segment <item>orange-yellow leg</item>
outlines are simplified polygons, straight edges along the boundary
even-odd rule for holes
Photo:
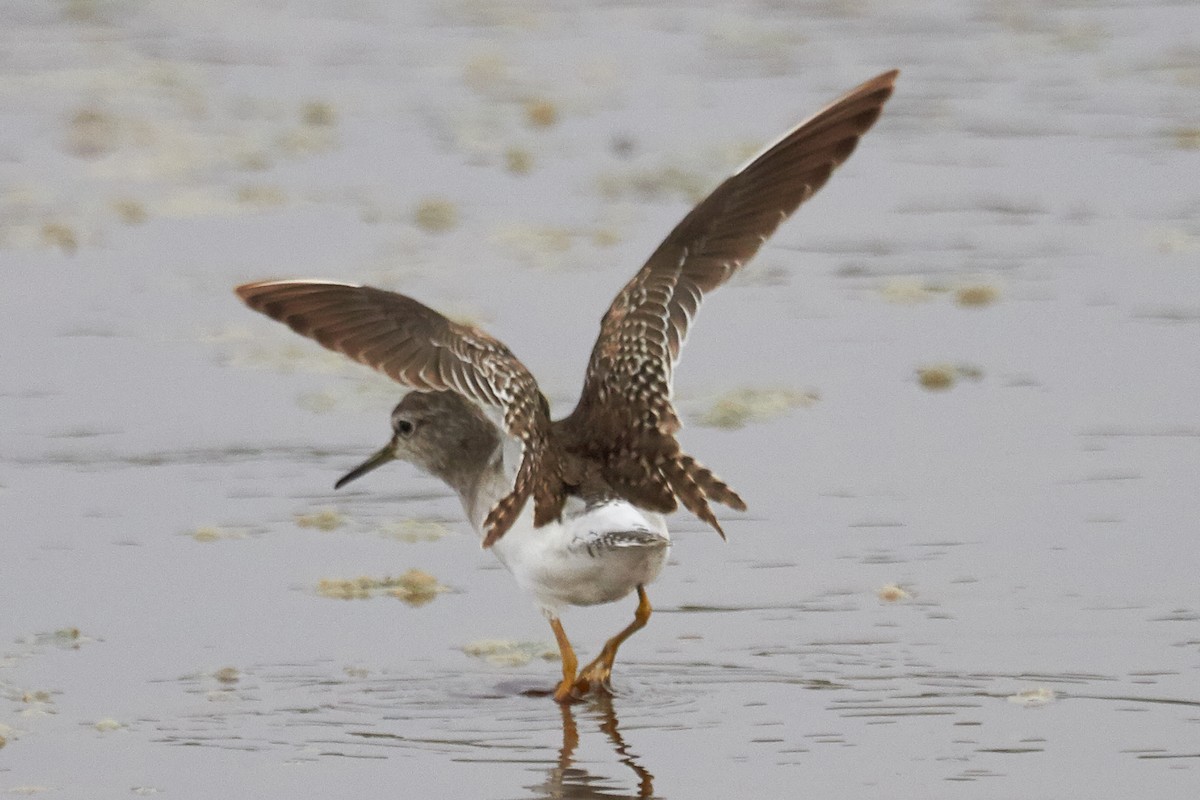
[[[549,621],[554,633],[561,654],[563,679],[554,693],[554,699],[560,703],[572,702],[572,689],[574,684],[578,662],[577,657],[569,641],[560,621],[557,617],[550,617]]]
[[[638,585],[637,590],[639,600],[634,619],[627,627],[606,642],[599,655],[590,663],[580,671],[578,676],[574,681],[573,688],[577,694],[584,695],[593,689],[600,691],[607,691],[614,661],[619,647],[631,636],[646,625],[652,613],[652,608],[643,586]]]

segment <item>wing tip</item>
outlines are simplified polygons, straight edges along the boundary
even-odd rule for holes
[[[881,73],[859,85],[856,89],[851,90],[851,94],[859,92],[886,88],[890,90],[894,85],[902,71],[898,68],[892,69]]]
[[[234,287],[234,293],[245,302],[249,303],[253,298],[275,289],[308,286],[339,287],[359,289],[365,287],[361,285],[324,279],[280,279],[272,278],[244,283]]]

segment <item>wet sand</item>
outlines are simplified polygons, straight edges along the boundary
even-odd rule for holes
[[[1200,765],[1200,593],[1196,590],[1200,397],[1200,12],[1188,5],[981,3],[696,4],[413,3],[148,5],[115,2],[9,3],[0,26],[0,243],[7,281],[0,293],[0,504],[5,520],[0,584],[0,793],[68,798],[359,795],[526,797],[1194,797]],[[244,309],[231,286],[265,277],[322,277],[387,286],[489,329],[529,364],[560,415],[571,409],[603,308],[691,204],[759,147],[856,83],[893,66],[904,71],[883,119],[825,189],[785,225],[741,276],[707,300],[676,378],[684,445],[745,496],[751,511],[722,515],[728,544],[684,512],[672,518],[672,562],[649,592],[657,613],[617,660],[616,697],[561,709],[544,695],[558,674],[549,627],[463,523],[457,502],[438,482],[397,465],[334,494],[333,480],[383,443],[397,388]],[[633,602],[569,613],[566,630],[588,655],[632,616]]]

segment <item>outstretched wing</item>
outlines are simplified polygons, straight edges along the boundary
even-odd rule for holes
[[[793,129],[717,187],[682,220],[614,300],[601,322],[601,331],[592,353],[579,404],[566,422],[585,452],[609,464],[605,477],[626,496],[649,507],[665,511],[674,510],[677,496],[697,515],[710,520],[705,495],[737,507],[741,499],[720,496],[730,490],[701,468],[688,470],[678,464],[679,448],[673,435],[682,427],[671,401],[673,369],[704,294],[721,285],[751,259],[777,226],[825,184],[832,172],[850,156],[861,137],[877,120],[891,93],[899,71],[890,71],[859,85]],[[640,468],[621,453],[648,454]],[[714,482],[707,488],[701,469]]]
[[[451,390],[483,406],[499,409],[506,431],[521,442],[522,452],[512,491],[492,508],[485,522],[487,547],[510,527],[531,493],[536,490],[536,524],[543,524],[559,514],[551,484],[556,465],[544,463],[549,425],[548,406],[531,374],[503,343],[475,328],[454,322],[410,297],[370,287],[320,281],[257,281],[237,287],[235,291],[251,308],[285,324],[297,332],[385,374],[400,383],[421,391]]]

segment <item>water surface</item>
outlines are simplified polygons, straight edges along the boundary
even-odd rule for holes
[[[1200,11],[1187,3],[1011,3],[599,4],[432,2],[343,4],[317,0],[298,4],[11,3],[1,16],[0,245],[3,249],[0,504],[5,520],[0,578],[0,791],[56,797],[378,795],[529,797],[1194,797],[1200,765],[1200,594],[1197,589],[1200,350]],[[384,442],[395,387],[243,309],[229,289],[251,278],[316,276],[388,286],[488,328],[529,363],[560,414],[571,408],[602,309],[691,203],[752,151],[854,84],[893,66],[903,70],[896,95],[855,156],[734,283],[708,299],[676,379],[686,447],[742,493],[752,510],[722,516],[728,544],[686,514],[674,516],[672,563],[651,591],[656,616],[621,652],[614,698],[561,709],[543,695],[557,675],[548,626],[461,522],[457,503],[440,484],[399,465],[334,494],[332,481]],[[319,591],[322,581],[395,576],[420,568],[450,590],[416,606],[387,595],[341,601]],[[566,629],[587,654],[631,617],[634,602],[570,613]],[[790,397],[735,430],[699,424],[723,398]],[[472,658],[463,648],[493,639],[526,644],[509,658]]]

